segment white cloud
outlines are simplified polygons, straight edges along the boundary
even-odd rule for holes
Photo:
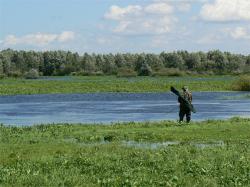
[[[169,33],[171,30],[173,22],[174,19],[170,19],[169,17],[163,17],[158,21],[157,22],[155,18],[150,18],[146,19],[140,18],[135,19],[132,21],[123,21],[119,22],[118,26],[113,29],[113,32],[117,33],[130,34],[135,34],[133,35],[140,34],[162,34]]]
[[[225,30],[232,38],[237,40],[240,39],[250,39],[250,30],[244,27],[237,27],[235,28],[231,29],[233,28],[225,29]]]
[[[176,6],[177,9],[182,12],[188,12],[191,8],[191,4],[187,2],[184,2],[180,3],[177,5]]]
[[[152,3],[154,4],[149,4],[149,5],[145,7],[145,11],[146,13],[157,14],[169,14],[173,12],[173,7],[166,3]]]
[[[202,3],[207,2],[212,0],[152,0],[155,2],[175,2],[180,3],[178,2],[192,3],[199,2],[197,3]]]
[[[120,7],[115,5],[111,6],[108,12],[103,16],[109,20],[116,20],[117,24],[113,30],[114,33],[125,34],[162,34],[169,33],[176,22],[177,18],[173,14],[174,7],[166,3],[152,3],[145,6],[135,5],[130,5],[126,7]]]
[[[202,3],[210,1],[208,0],[152,0],[155,2],[165,2],[170,3],[168,2],[180,3],[184,3],[182,2],[187,3],[196,3],[194,2]]]
[[[196,43],[205,45],[208,44],[216,44],[224,42],[227,40],[227,41],[231,39],[238,40],[250,40],[250,28],[243,27],[239,26],[240,27],[230,28],[222,28],[212,32],[206,34],[202,37],[197,40]]]
[[[39,46],[44,46],[56,41],[62,43],[62,42],[66,42],[74,39],[75,37],[75,33],[71,31],[64,31],[60,34],[56,34],[42,33],[29,34],[19,37],[18,37],[14,35],[7,35],[3,41],[2,42],[4,46],[12,46],[22,44],[26,45]]]
[[[6,36],[6,37],[3,41],[2,43],[5,45],[16,45],[18,43],[18,39],[13,35],[10,35]]]
[[[119,22],[119,24],[113,31],[117,33],[125,31],[128,27],[132,27],[131,26],[134,22],[124,20],[124,21]]]
[[[248,0],[215,0],[211,3],[207,3],[203,5],[200,14],[202,18],[203,19],[209,21],[216,21],[220,22],[227,21],[233,21],[250,20],[250,1]]]
[[[193,4],[198,3],[204,3],[210,1],[208,0],[153,0],[154,2],[163,3],[167,3],[174,7],[181,12],[186,12],[190,11]]]
[[[66,42],[74,39],[75,37],[75,33],[71,31],[66,31],[62,32],[60,35],[59,34],[57,38],[59,42]]]
[[[134,15],[135,16],[139,14],[140,14],[140,13],[142,9],[142,7],[138,5],[130,5],[124,8],[118,7],[120,6],[113,5],[112,7],[111,5],[109,12],[107,12],[104,16],[105,18],[115,20],[122,20],[126,18],[128,16],[130,17]]]

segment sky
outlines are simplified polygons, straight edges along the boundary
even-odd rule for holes
[[[159,53],[163,51],[171,52],[176,50],[199,51],[219,50],[245,54],[250,54],[250,0],[0,0],[0,50],[8,48],[19,50],[33,50],[37,51],[56,50],[68,50],[82,54],[83,52],[94,53],[124,53],[128,52],[135,53]]]

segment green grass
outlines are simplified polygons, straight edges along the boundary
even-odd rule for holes
[[[14,127],[0,126],[0,186],[250,186],[250,119],[235,118],[225,121],[217,121],[211,120],[202,122],[198,122],[180,126],[177,122],[169,121],[145,123],[132,123],[105,125],[57,124],[26,127]],[[50,80],[0,79],[0,95],[31,94],[64,93],[122,92],[166,92],[173,85],[179,88],[187,84],[192,91],[232,91],[232,85],[236,78],[232,76],[219,76],[197,77],[190,76],[182,77],[149,77],[119,78],[112,76],[104,76],[98,77],[93,76],[89,77],[55,77]],[[169,141],[180,142],[176,145],[159,147],[155,149],[148,147],[127,146],[125,142],[131,141],[142,143],[147,145]],[[212,146],[213,142],[223,142],[223,146]],[[203,147],[196,146],[196,144],[211,144],[211,146]]]
[[[9,78],[0,80],[0,95],[32,94],[36,94],[73,93],[82,93],[105,92],[164,92],[169,91],[169,87],[173,85],[180,89],[183,85],[188,85],[191,91],[228,91],[232,90],[232,83],[235,81],[236,77],[230,76],[219,76],[197,77],[190,76],[182,77],[145,77],[123,78],[119,78],[112,76],[93,76],[85,77],[55,77],[55,79],[49,80],[44,79],[40,80],[12,79]]]
[[[250,186],[250,119],[235,118],[225,121],[218,121],[212,120],[201,122],[195,122],[188,125],[181,125],[172,121],[167,121],[151,123],[132,123],[105,125],[58,124],[27,127],[14,127],[0,126],[0,186],[122,186]],[[181,144],[155,149],[126,146],[123,142],[132,141],[148,143],[153,142],[177,141]],[[224,141],[224,146],[211,146],[203,148],[198,147],[191,143],[210,143],[216,141]]]

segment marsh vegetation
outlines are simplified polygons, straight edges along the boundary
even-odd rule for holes
[[[83,93],[106,92],[151,92],[166,92],[170,90],[170,86],[174,85],[180,89],[184,85],[189,85],[190,90],[195,91],[229,91],[233,90],[232,84],[239,78],[236,76],[195,76],[173,77],[127,77],[129,78],[122,77],[118,78],[115,76],[64,76],[62,77],[41,77],[35,80],[19,79],[7,78],[0,80],[0,95],[34,94],[75,93]]]
[[[137,123],[115,124],[107,126],[71,124],[61,124],[43,125],[28,127],[14,127],[0,126],[0,185],[7,186],[109,186],[229,186],[250,186],[250,172],[250,141],[250,123],[249,119],[234,118],[226,121],[217,121],[211,120],[183,125],[170,121],[166,121],[155,123]],[[129,146],[123,143],[129,141],[145,144],[152,143],[160,143],[168,141],[180,143],[166,146],[160,146],[153,149],[145,147]],[[222,145],[200,147],[196,144],[211,144],[224,141]]]

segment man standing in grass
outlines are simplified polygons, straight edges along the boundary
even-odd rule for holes
[[[178,100],[179,104],[180,103],[179,120],[181,123],[183,120],[185,115],[186,115],[186,119],[187,123],[189,123],[191,119],[191,113],[190,106],[189,108],[187,104],[179,95]],[[188,101],[189,101],[190,105],[192,102],[192,95],[190,91],[189,91],[187,86],[183,86],[182,91],[183,89],[183,93],[181,95],[182,97]]]

